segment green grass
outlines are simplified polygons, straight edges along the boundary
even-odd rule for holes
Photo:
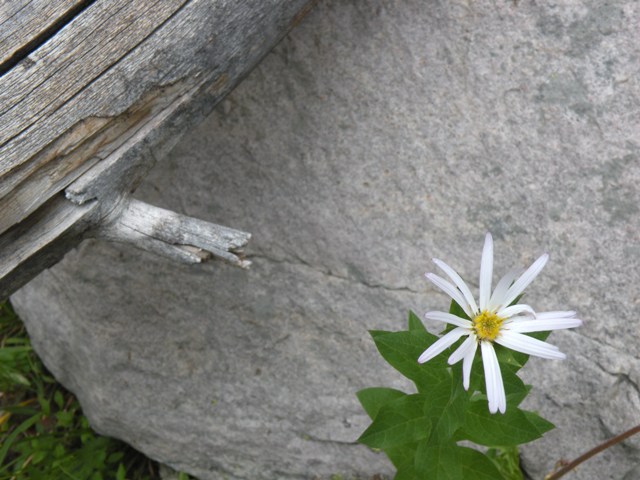
[[[0,480],[159,480],[157,464],[127,445],[117,440],[99,435],[92,431],[75,397],[57,382],[46,369],[33,351],[24,326],[6,301],[0,304]],[[180,474],[181,479],[187,479],[188,475]]]

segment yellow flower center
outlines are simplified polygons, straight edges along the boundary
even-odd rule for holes
[[[504,319],[499,317],[495,313],[484,310],[473,319],[473,327],[477,336],[481,340],[485,340],[494,341],[498,335]]]

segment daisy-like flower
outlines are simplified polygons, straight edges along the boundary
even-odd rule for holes
[[[499,282],[491,294],[493,267],[493,237],[487,233],[482,254],[479,281],[479,303],[476,302],[468,286],[452,268],[440,260],[433,259],[434,263],[448,276],[452,283],[432,273],[427,273],[425,277],[452,298],[464,311],[470,320],[444,312],[436,311],[425,313],[427,319],[448,323],[457,326],[420,354],[418,362],[423,363],[435,357],[464,336],[468,337],[451,355],[447,361],[451,365],[463,360],[463,385],[468,391],[472,364],[478,345],[480,346],[484,369],[489,409],[491,413],[506,412],[506,398],[499,364],[493,343],[527,354],[549,359],[564,359],[565,355],[555,346],[523,334],[530,332],[548,331],[578,327],[582,322],[573,311],[536,312],[527,304],[512,304],[541,271],[548,260],[548,254],[542,254],[520,277],[517,269],[511,270]]]

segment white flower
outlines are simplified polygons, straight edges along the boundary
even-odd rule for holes
[[[448,276],[452,283],[432,273],[427,273],[426,277],[455,301],[471,320],[465,319],[449,313],[436,311],[426,313],[425,318],[451,324],[457,326],[420,354],[418,362],[423,363],[431,359],[449,347],[465,334],[469,337],[451,354],[447,362],[451,365],[463,359],[463,387],[468,390],[472,364],[478,345],[480,345],[485,377],[489,409],[491,413],[506,412],[506,400],[500,368],[493,346],[493,342],[523,353],[549,359],[564,359],[565,355],[555,346],[523,334],[529,332],[547,331],[578,327],[582,322],[573,311],[560,311],[537,313],[528,305],[522,304],[511,305],[540,272],[548,261],[548,254],[543,254],[518,278],[518,270],[509,271],[498,283],[491,294],[493,267],[493,241],[491,235],[487,233],[482,254],[479,283],[479,303],[477,304],[468,286],[454,270],[442,261],[434,259],[434,263]]]

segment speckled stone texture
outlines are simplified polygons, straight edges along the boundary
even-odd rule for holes
[[[248,273],[219,264],[188,267],[114,245],[88,242],[12,297],[38,351],[55,375],[76,393],[97,430],[126,440],[151,456],[203,479],[265,480],[393,475],[386,458],[353,443],[368,423],[353,394],[360,388],[384,384],[404,389],[406,385],[378,356],[366,330],[404,328],[407,310],[445,309],[449,301],[422,277],[434,257],[445,259],[476,287],[483,237],[490,230],[496,243],[496,275],[515,265],[526,265],[546,250],[552,255],[550,263],[527,291],[526,301],[539,310],[576,309],[585,322],[583,329],[553,333],[550,339],[569,356],[564,362],[533,359],[524,370],[525,380],[535,387],[526,403],[559,427],[522,450],[524,466],[532,478],[540,479],[555,465],[640,422],[640,327],[638,321],[640,273],[640,3],[632,0],[539,2],[519,1],[400,1],[345,2],[324,0],[262,63],[150,176],[137,195],[150,203],[254,233],[249,253],[254,265]],[[640,440],[631,440],[589,461],[567,480],[619,480],[640,462]]]

